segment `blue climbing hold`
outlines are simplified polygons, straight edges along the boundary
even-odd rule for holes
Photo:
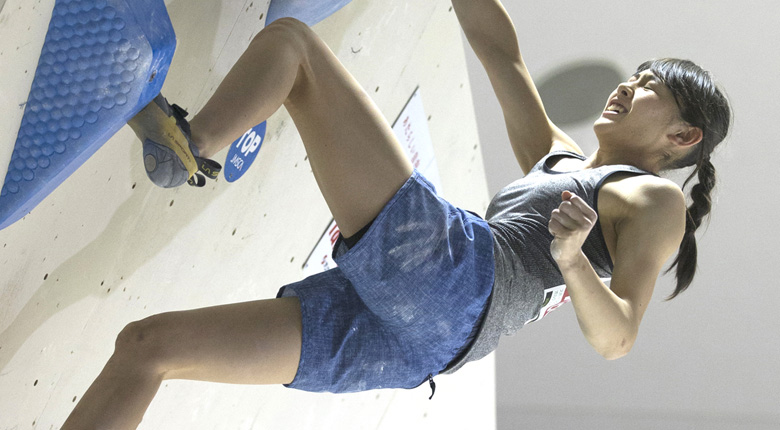
[[[92,155],[131,118],[159,93],[165,79],[176,45],[175,35],[163,0],[56,0],[6,177],[0,195],[0,229],[4,228],[27,214]]]
[[[336,12],[349,3],[352,0],[272,0],[269,6],[267,14],[266,25],[280,18],[287,17],[295,18],[305,23],[311,27]]]

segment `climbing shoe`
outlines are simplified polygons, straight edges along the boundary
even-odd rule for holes
[[[200,157],[197,147],[192,143],[189,123],[185,119],[188,113],[176,104],[170,105],[160,93],[153,100],[128,122],[143,144],[143,155],[144,165],[148,176],[155,185],[165,188],[177,187],[186,182],[191,186],[202,187],[206,182],[205,178],[216,179],[222,167],[218,162]]]

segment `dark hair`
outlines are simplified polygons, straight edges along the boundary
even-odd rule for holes
[[[710,160],[710,155],[718,144],[723,141],[727,134],[731,123],[731,111],[728,101],[723,93],[716,85],[710,73],[689,60],[665,58],[645,62],[637,68],[637,74],[648,69],[670,89],[674,95],[681,114],[681,119],[692,126],[700,128],[703,132],[702,140],[685,156],[672,162],[666,169],[676,169],[692,166],[696,166],[683,185],[683,190],[694,177],[698,176],[698,183],[692,187],[690,192],[692,203],[687,209],[685,233],[675,260],[665,273],[669,273],[676,267],[677,284],[675,290],[666,300],[672,299],[688,288],[692,281],[697,267],[697,249],[695,233],[705,217],[710,214],[712,203],[710,195],[716,183],[715,169]]]

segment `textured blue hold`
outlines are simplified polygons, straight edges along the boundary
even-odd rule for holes
[[[52,15],[5,180],[0,195],[0,230],[28,213],[81,165],[131,118],[159,93],[167,73],[176,45],[175,35],[163,0],[57,0]]]
[[[272,0],[268,9],[266,21],[266,25],[280,18],[289,17],[295,18],[305,23],[311,27],[336,12],[352,1],[350,0]]]

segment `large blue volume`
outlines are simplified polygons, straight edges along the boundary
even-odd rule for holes
[[[48,30],[41,53],[6,177],[0,196],[0,229],[4,228],[27,214],[92,155],[131,118],[160,92],[175,50],[176,42],[175,35],[163,0],[56,0]]]
[[[339,10],[352,1],[350,0],[272,0],[268,9],[266,21],[266,25],[280,18],[287,17],[293,17],[305,23],[309,26],[313,26]]]

